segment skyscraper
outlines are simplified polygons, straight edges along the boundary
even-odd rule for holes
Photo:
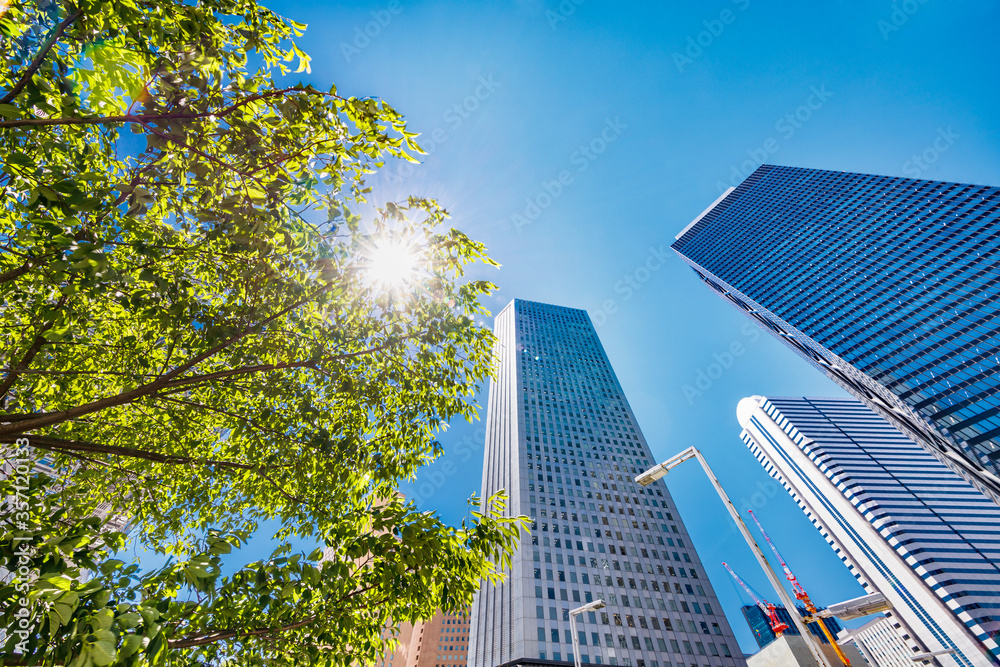
[[[468,613],[456,614],[447,614],[439,611],[433,618],[420,624],[414,629],[411,641],[410,657],[404,667],[466,667],[468,660],[470,617]]]
[[[860,403],[851,399],[765,398],[757,396],[741,400],[737,411],[744,441],[771,476],[780,481],[868,592],[879,591],[894,604],[887,616],[912,655],[947,650],[955,651],[937,658],[947,667],[984,667],[1000,665],[1000,508],[945,466]]]
[[[608,607],[579,616],[577,627],[582,663],[642,667],[737,667],[746,664],[676,508],[662,481],[643,489],[632,478],[653,464],[652,456],[586,311],[515,299],[495,319],[497,378],[490,384],[482,490],[484,498],[502,488],[508,491],[511,513],[529,515],[533,522],[530,536],[524,536],[503,585],[484,584],[473,604],[469,667],[525,666],[569,663],[572,659],[569,610],[602,598]]]
[[[678,235],[673,247],[704,282],[916,442],[1000,502],[1000,232],[1000,188],[765,165],[720,198]]]

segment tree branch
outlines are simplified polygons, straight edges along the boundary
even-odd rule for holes
[[[171,390],[179,387],[242,375],[247,375],[276,370],[290,370],[302,368],[312,368],[315,362],[309,359],[309,361],[283,362],[272,364],[263,364],[232,369],[199,375],[185,377],[169,382],[163,389]]]
[[[157,377],[157,374],[147,373],[143,374],[120,371],[60,371],[37,369],[23,369],[19,371],[24,374],[28,374],[50,376],[76,376],[80,375],[93,376],[115,376],[138,377]],[[64,344],[89,345],[97,347],[99,345],[87,342],[76,343],[70,342],[63,343]],[[0,372],[14,372],[17,368],[3,367]],[[117,347],[105,346],[111,349],[121,349]]]
[[[175,398],[170,397],[168,394],[155,394],[151,398],[189,406],[197,409],[224,415],[239,420],[245,420],[248,425],[258,430],[276,435],[280,437],[288,437],[288,433],[265,427],[251,418],[219,408],[193,401]],[[298,444],[302,445],[306,444],[298,441],[293,441]]]
[[[168,640],[167,644],[171,648],[186,648],[208,644],[229,639],[238,639],[242,637],[250,637],[280,633],[301,628],[313,623],[321,615],[317,613],[299,621],[279,626],[242,631],[238,630],[212,630],[177,640]],[[335,608],[346,599],[369,591],[379,586],[378,582],[362,588],[355,589],[334,601],[332,606]],[[410,567],[407,571],[413,571]]]
[[[0,405],[4,404],[7,393],[13,385],[16,379],[20,374],[27,367],[47,341],[42,334],[54,325],[55,321],[51,320],[39,328],[31,345],[20,360],[13,368],[9,370],[5,378],[0,384]],[[56,310],[61,309],[65,304],[68,297],[64,294],[56,304]]]
[[[277,96],[285,95],[291,92],[300,92],[343,100],[343,98],[335,94],[312,90],[305,87],[291,87],[254,95],[219,110],[194,113],[160,114],[155,115],[141,114],[128,114],[116,116],[92,116],[61,118],[27,118],[0,121],[0,128],[5,127],[76,125],[107,125],[129,123],[143,124],[171,120],[191,120],[211,118],[225,118],[240,108],[255,101]]]
[[[23,433],[27,430],[41,428],[105,409],[130,403],[136,400],[164,389],[178,376],[244,338],[256,333],[268,324],[283,316],[333,287],[332,282],[306,298],[297,301],[208,350],[189,359],[172,370],[153,381],[124,392],[66,410],[29,416],[14,415],[0,417],[0,428],[0,436],[16,433]]]
[[[0,440],[11,434],[16,434],[51,425],[107,408],[133,403],[140,398],[164,392],[172,392],[194,385],[267,371],[301,368],[312,368],[318,372],[326,373],[315,366],[320,362],[341,361],[386,350],[396,343],[419,335],[413,334],[393,339],[381,345],[353,352],[340,354],[314,361],[284,362],[245,367],[181,378],[173,377],[210,357],[230,344],[251,334],[257,329],[281,315],[280,313],[248,329],[232,339],[198,356],[156,380],[126,392],[63,411],[30,415],[17,414],[0,416]]]
[[[183,386],[227,378],[238,375],[247,375],[276,370],[286,370],[304,368],[308,368],[328,376],[330,374],[318,367],[319,364],[334,361],[342,361],[357,357],[384,351],[390,348],[393,344],[416,336],[414,334],[393,339],[381,345],[352,352],[334,355],[316,360],[285,362],[249,366],[182,378],[170,381],[163,389],[172,390]]]
[[[300,504],[306,504],[306,500],[288,492],[266,474],[262,468],[236,462],[159,454],[154,452],[110,445],[101,445],[80,441],[73,441],[50,437],[32,435],[29,439],[33,447],[66,455],[78,459],[118,469],[134,477],[136,473],[114,465],[86,457],[77,452],[84,451],[136,458],[169,465],[195,464],[250,471],[263,479],[287,499]],[[0,437],[0,442],[12,443],[17,439]]]
[[[4,272],[0,274],[0,283],[11,281],[27,273],[31,270],[32,266],[31,260],[27,260],[18,267]]]
[[[302,620],[285,625],[244,631],[236,630],[220,630],[187,638],[175,640],[168,640],[167,644],[171,648],[187,648],[209,644],[229,639],[238,639],[242,637],[251,637],[279,633],[304,627],[314,622],[319,617],[317,613]]]
[[[43,44],[38,53],[9,92],[0,99],[0,104],[7,104],[19,95],[44,61],[51,49],[69,26],[84,13],[82,9],[76,11],[61,22]]]
[[[251,471],[257,471],[252,465],[237,462],[159,454],[159,453],[113,445],[103,445],[81,441],[68,440],[50,436],[32,435],[28,437],[31,446],[36,448],[60,453],[79,452],[86,452],[99,453],[142,459],[157,463],[172,464],[193,464]],[[13,437],[0,435],[0,442],[7,443],[13,443],[18,439]]]
[[[180,138],[161,132],[144,121],[136,121],[151,132],[165,140],[176,144],[188,150],[201,156],[207,160],[220,166],[236,173],[242,178],[250,178],[250,176],[242,171],[224,161],[214,157],[188,144]]]
[[[59,450],[60,454],[76,459],[85,463],[90,463],[108,468],[113,468],[125,474],[125,478],[131,485],[133,490],[137,495],[134,497],[141,499],[144,491],[147,496],[152,495],[149,489],[143,487],[138,483],[140,475],[128,469],[109,463],[88,457],[78,453],[64,450]]]

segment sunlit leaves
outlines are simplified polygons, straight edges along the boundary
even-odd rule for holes
[[[50,479],[37,477],[23,496],[29,505],[30,522],[18,528],[9,516],[0,517],[0,566],[34,572],[0,589],[0,624],[22,630],[7,637],[0,654],[37,657],[38,664],[123,665],[179,664],[191,658],[210,663],[343,665],[376,662],[386,647],[381,634],[388,625],[427,617],[439,607],[449,612],[462,612],[477,588],[480,575],[495,579],[503,554],[511,551],[518,537],[518,522],[502,519],[503,497],[488,500],[489,514],[460,529],[448,528],[431,516],[397,500],[373,508],[348,529],[336,546],[303,555],[281,545],[268,560],[247,563],[229,576],[221,575],[222,555],[245,545],[247,534],[208,533],[194,554],[145,572],[109,556],[120,543],[115,533],[101,533],[101,525],[72,503],[82,491],[78,486],[56,487]],[[80,561],[93,567],[89,580],[81,580]],[[0,494],[14,491],[10,481],[2,481]]]
[[[273,78],[291,69],[307,72],[308,58],[289,39],[304,29],[247,0],[81,2],[71,4],[14,2],[0,24],[0,142],[0,443],[25,437],[63,468],[73,467],[72,513],[35,513],[44,575],[35,582],[38,630],[31,651],[53,664],[100,665],[116,663],[347,664],[352,653],[378,654],[383,624],[468,605],[481,577],[494,577],[517,540],[514,525],[491,513],[456,531],[393,500],[398,483],[441,452],[439,433],[452,419],[476,417],[472,397],[489,374],[492,336],[479,322],[491,283],[464,278],[470,265],[493,265],[482,245],[443,225],[448,214],[432,200],[411,198],[376,209],[364,176],[416,149],[399,113],[380,100],[350,97]],[[277,521],[281,540],[299,535],[325,545],[328,560],[281,554],[266,563],[249,563],[229,580],[221,578],[220,560],[265,521]],[[108,556],[122,545],[120,536],[100,532],[91,514],[101,502],[134,520],[137,540],[176,559],[161,570],[146,574]],[[408,239],[418,260],[400,290],[366,280],[372,250],[389,237]],[[287,638],[238,634],[245,629],[293,625],[312,614],[330,621],[286,628]],[[340,616],[327,607],[346,596],[359,604]],[[234,628],[235,635],[207,639],[197,634],[211,627]],[[87,584],[78,582],[81,567],[95,574]]]
[[[86,100],[86,107],[98,115],[118,115],[126,113],[130,101],[143,97],[145,84],[150,76],[145,57],[128,49],[126,41],[120,46],[114,41],[92,43],[75,59],[66,76],[68,87],[75,95]]]

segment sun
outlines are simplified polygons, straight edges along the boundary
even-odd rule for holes
[[[407,287],[416,276],[420,258],[418,249],[411,243],[407,243],[397,239],[389,239],[376,242],[370,253],[366,271],[369,280],[386,291],[390,291]]]

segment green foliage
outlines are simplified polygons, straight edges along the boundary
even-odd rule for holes
[[[221,608],[200,606],[169,632],[161,653],[126,641],[119,619],[142,609],[63,623],[81,607],[37,593],[54,634],[36,645],[41,656],[62,646],[59,660],[85,656],[96,665],[129,651],[156,665],[195,649],[169,642],[208,627],[236,630],[261,618],[262,597],[219,579],[209,537],[239,543],[263,520],[280,520],[279,539],[305,535],[329,546],[336,558],[310,597],[324,600],[365,580],[346,566],[358,553],[386,559],[424,591],[389,596],[391,577],[371,580],[387,601],[355,635],[336,625],[310,624],[329,648],[308,656],[286,649],[274,632],[249,651],[234,649],[232,637],[196,649],[227,654],[226,660],[270,660],[341,665],[350,651],[382,649],[375,621],[405,620],[438,604],[455,609],[469,601],[479,577],[492,576],[510,548],[518,523],[487,511],[469,535],[399,507],[393,490],[441,450],[435,438],[451,419],[476,415],[471,397],[490,373],[491,334],[477,322],[492,284],[463,278],[469,264],[493,264],[482,245],[443,225],[447,213],[431,200],[414,198],[373,208],[364,178],[386,162],[419,151],[399,114],[381,100],[350,98],[304,85],[280,85],[274,76],[308,69],[308,58],[290,40],[305,28],[247,0],[112,0],[107,2],[13,3],[0,20],[0,444],[25,437],[63,468],[74,467],[74,504],[86,518],[103,502],[135,522],[138,540],[183,562],[120,589],[101,585],[114,601],[131,591],[164,614],[180,589],[229,601],[231,616],[215,617]],[[411,247],[420,267],[409,284],[389,288],[372,280],[369,269],[377,247],[389,243]],[[283,587],[264,607],[277,624],[295,616],[303,589]],[[79,560],[60,558],[54,546],[49,559],[64,568]],[[89,526],[89,544],[100,545],[95,528],[80,519],[74,526]],[[93,559],[106,557],[107,546],[93,546]],[[399,559],[429,557],[431,566]],[[278,568],[290,578],[315,576]]]
[[[351,665],[375,663],[384,649],[382,630],[399,622],[429,617],[438,606],[457,612],[477,589],[480,576],[497,579],[490,560],[503,564],[517,540],[517,526],[503,520],[503,498],[491,499],[488,517],[473,512],[475,523],[457,530],[446,527],[436,518],[396,499],[357,517],[351,535],[342,537],[336,548],[292,555],[284,544],[267,561],[249,562],[231,576],[221,576],[222,557],[246,542],[247,534],[209,531],[191,554],[148,573],[109,556],[124,543],[122,533],[101,532],[102,524],[76,503],[86,491],[78,486],[61,487],[41,474],[30,479],[30,489],[21,491],[28,520],[20,525],[11,513],[0,517],[0,564],[12,572],[29,572],[0,587],[0,624],[11,632],[4,653],[40,657],[38,664],[89,667],[190,664],[264,665],[269,664]],[[2,481],[0,495],[17,494],[13,481]],[[81,574],[84,566],[92,571],[85,581]]]

